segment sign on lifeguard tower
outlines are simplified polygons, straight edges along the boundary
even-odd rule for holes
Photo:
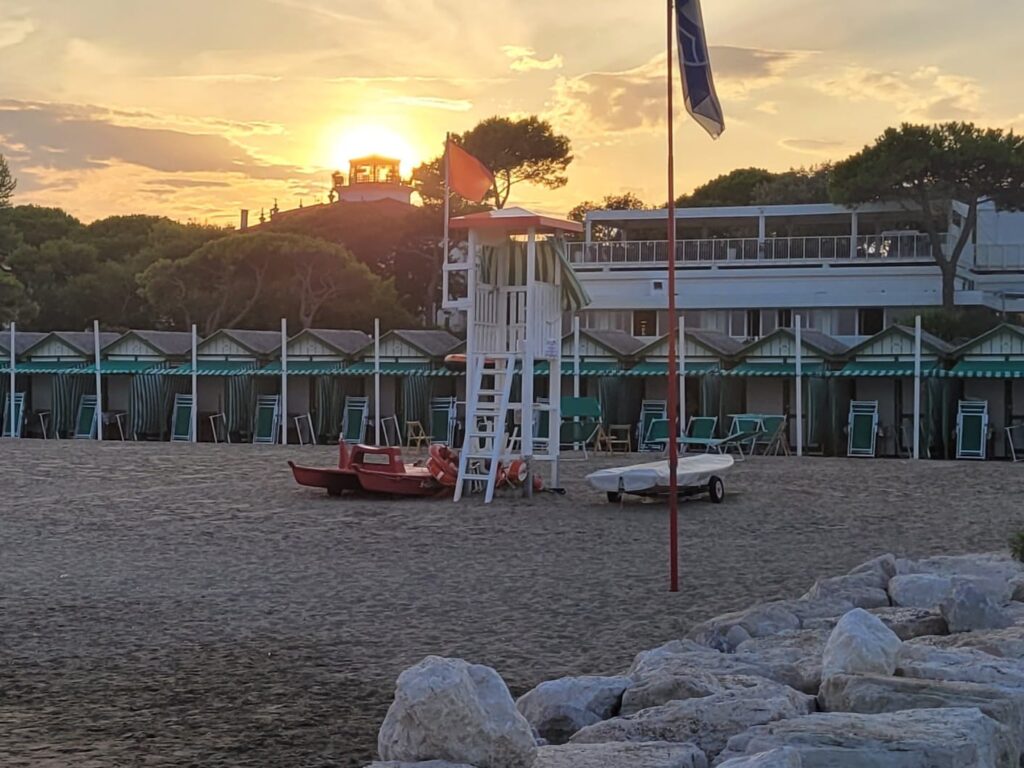
[[[577,311],[591,302],[565,257],[564,234],[583,231],[578,223],[540,215],[519,207],[466,215],[451,220],[451,229],[467,231],[466,249],[451,249],[443,269],[444,308],[466,311],[467,338],[466,365],[466,428],[455,495],[456,501],[476,483],[484,487],[486,503],[492,501],[499,468],[521,458],[528,469],[524,487],[530,492],[534,462],[550,462],[550,484],[558,486],[558,471],[561,386],[561,344],[549,341],[562,339],[563,313]],[[515,374],[521,374],[521,386],[513,387]],[[537,389],[546,390],[546,398],[535,396]]]

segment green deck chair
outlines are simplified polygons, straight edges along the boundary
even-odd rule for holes
[[[849,411],[847,431],[848,435],[848,457],[875,457],[879,417],[877,401],[851,401]]]
[[[642,437],[641,443],[644,447],[644,450],[658,450],[662,451],[667,450],[669,435],[669,424],[666,418],[651,419],[648,424],[647,431]]]
[[[342,439],[349,444],[358,444],[364,442],[369,413],[368,398],[364,397],[346,396],[345,401],[341,432]]]
[[[722,444],[726,449],[735,448],[739,457],[743,459],[743,450],[745,446],[748,455],[753,455],[757,441],[764,433],[764,424],[763,417],[757,414],[737,414],[732,416],[732,420],[729,431],[726,437],[727,442]]]
[[[584,459],[588,459],[587,446],[595,441],[602,423],[601,405],[595,397],[574,397],[566,396],[561,398],[560,405],[562,419],[559,431],[559,441],[562,446],[581,446],[584,455]]]
[[[21,438],[25,415],[24,411],[25,397],[25,393],[17,392],[14,397],[15,405],[14,431],[13,436],[11,429],[10,396],[4,398],[2,432],[0,435],[5,438],[13,437],[17,438]]]
[[[957,425],[956,459],[985,459],[987,452],[987,440],[989,423],[988,406],[988,401],[959,401]]]
[[[193,396],[189,394],[176,394],[172,410],[170,442],[192,442],[192,429]]]
[[[651,422],[658,420],[667,420],[667,403],[663,400],[643,400],[641,405],[640,421],[638,425],[638,445],[640,451],[663,450],[664,442],[667,438],[667,425],[665,436],[659,441],[649,443],[645,440],[651,427]]]
[[[679,439],[679,444],[684,453],[690,447],[703,448],[705,452],[709,451],[714,440],[714,435],[718,421],[718,417],[702,416],[695,416],[690,419],[685,435]]]
[[[281,421],[280,416],[280,408],[281,398],[277,395],[266,395],[257,397],[252,443],[257,444],[275,444],[278,440],[278,434]]]
[[[449,447],[453,445],[456,420],[456,399],[452,397],[431,398],[430,405],[429,434],[431,444],[442,444]]]
[[[96,395],[83,395],[80,399],[75,422],[73,435],[73,439],[95,439],[98,426],[99,414],[98,401]]]

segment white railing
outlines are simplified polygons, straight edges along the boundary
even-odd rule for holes
[[[991,244],[979,245],[975,247],[974,265],[975,269],[998,270],[1024,270],[1024,243],[1016,244]]]
[[[932,251],[928,236],[917,232],[906,232],[857,237],[855,248],[851,250],[851,236],[815,236],[759,238],[719,238],[676,241],[676,262],[684,264],[713,263],[749,263],[758,265],[782,262],[810,262],[814,263],[876,261],[931,261]],[[568,257],[573,264],[621,264],[654,265],[667,263],[668,243],[660,241],[635,241],[572,243],[567,244]]]

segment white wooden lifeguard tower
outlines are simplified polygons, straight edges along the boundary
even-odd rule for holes
[[[466,249],[450,249],[443,274],[445,308],[465,311],[467,332],[465,432],[454,499],[459,501],[468,484],[485,484],[485,502],[491,502],[497,482],[498,465],[522,458],[527,468],[526,489],[532,488],[533,461],[551,462],[550,483],[558,484],[562,326],[563,311],[576,311],[590,302],[565,256],[563,234],[583,231],[579,223],[539,215],[519,207],[465,215],[451,220],[452,230],[467,230]],[[534,398],[535,372],[548,376],[548,396],[545,403]],[[515,373],[521,373],[521,387],[512,386]],[[509,414],[517,427],[508,429]]]

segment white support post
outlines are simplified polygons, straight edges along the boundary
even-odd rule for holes
[[[16,336],[16,327],[14,322],[10,323],[9,354],[9,394],[10,434],[12,438],[19,434],[16,428],[16,394],[15,390],[16,386],[16,348],[15,344]]]
[[[851,228],[850,251],[849,255],[851,260],[856,258],[857,252],[857,243],[859,235],[858,226],[859,226],[858,213],[855,211],[851,213]]]
[[[915,319],[914,376],[914,408],[913,431],[913,458],[916,460],[920,458],[920,431],[921,409],[921,367],[922,333],[921,315],[917,315]]]
[[[381,442],[380,438],[381,420],[380,407],[381,409],[381,394],[380,345],[380,321],[377,317],[374,322],[374,425],[375,445],[380,446]]]
[[[534,402],[534,382],[535,352],[538,342],[536,337],[538,326],[535,316],[536,306],[535,296],[536,258],[536,229],[532,227],[528,231],[527,245],[526,296],[525,315],[526,323],[525,346],[523,353],[522,392],[522,417],[521,421],[523,461],[526,465],[528,478],[524,485],[526,497],[532,496],[532,477]]]
[[[573,317],[573,346],[574,384],[573,393],[575,398],[581,397],[581,376],[580,353],[580,317],[577,315]]]
[[[803,376],[802,357],[802,319],[800,315],[794,315],[796,354],[795,362],[796,380],[795,396],[796,402],[796,452],[798,457],[803,456],[803,404],[802,381]]]
[[[764,211],[760,210],[758,217],[758,237],[759,245],[764,245],[766,238],[766,217]]]
[[[192,443],[198,442],[197,421],[198,407],[197,348],[198,344],[197,337],[197,326],[193,324],[191,330],[191,387],[192,401],[190,417],[190,438]]]
[[[98,442],[103,440],[103,410],[101,360],[99,321],[94,319],[94,349],[95,371],[96,407],[95,417],[96,423],[96,433]]]
[[[685,318],[680,314],[678,324],[678,335],[677,340],[678,344],[679,398],[679,435],[684,436],[687,430],[686,407],[686,383],[685,332]]]
[[[588,247],[592,241],[592,223],[588,215],[585,219],[585,240]]]
[[[281,418],[281,445],[288,445],[288,401],[287,346],[288,341],[287,322],[287,318],[281,318],[281,408],[280,412]]]

